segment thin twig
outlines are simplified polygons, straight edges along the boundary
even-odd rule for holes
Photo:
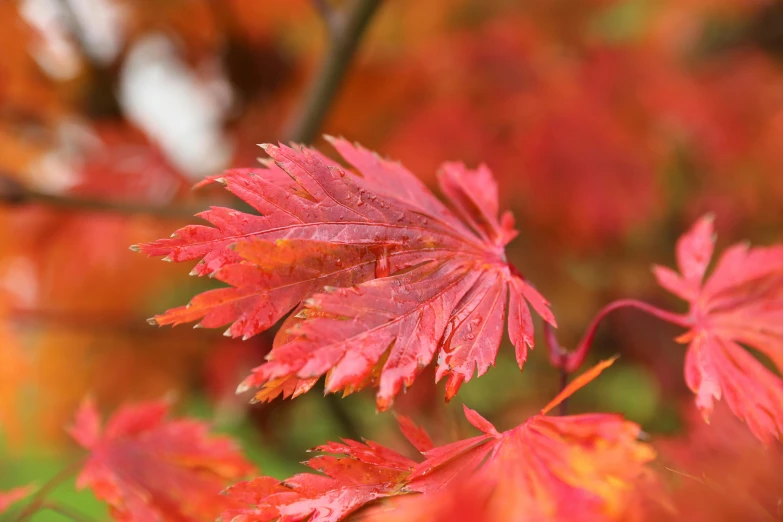
[[[90,212],[132,215],[146,215],[168,219],[190,219],[202,209],[186,208],[178,206],[166,206],[148,205],[140,203],[113,201],[49,193],[42,192],[25,186],[8,176],[0,174],[0,204],[17,205],[29,205],[38,204],[53,209],[72,212]]]
[[[553,367],[559,370],[559,388],[558,393],[562,393],[568,384],[569,372],[565,369],[568,360],[569,352],[561,346],[555,334],[554,329],[549,323],[544,322],[543,327],[545,343],[548,349],[550,361]],[[561,402],[559,408],[559,414],[564,417],[567,413],[567,399]]]
[[[63,504],[52,502],[47,502],[40,506],[39,511],[46,510],[52,511],[61,515],[75,522],[93,522],[93,519],[70,507]]]
[[[327,394],[325,398],[328,407],[332,415],[342,429],[342,436],[355,440],[361,440],[362,436],[362,431],[353,417],[348,411],[342,398],[336,394]]]
[[[299,110],[286,125],[283,135],[286,141],[301,143],[311,143],[316,136],[335,97],[358,47],[360,41],[373,15],[381,4],[381,0],[355,0],[346,13],[340,13],[342,19],[336,28],[333,20],[337,13],[329,14],[330,19],[324,19],[330,33],[329,48],[320,69],[316,73],[299,106]],[[325,5],[322,9],[328,9],[332,9]],[[316,2],[317,6],[323,2]]]
[[[330,4],[328,0],[312,0],[313,7],[316,9],[326,25],[330,38],[340,30],[340,13]]]
[[[84,465],[82,460],[75,462],[64,468],[46,483],[32,496],[30,501],[19,514],[14,522],[23,522],[28,519],[45,505],[48,495],[58,486],[63,482],[73,476]]]
[[[569,376],[568,371],[563,367],[559,371],[560,375],[559,390],[558,394],[564,391],[568,384]],[[569,400],[566,397],[560,404],[558,410],[560,416],[566,416],[568,409],[567,405]]]

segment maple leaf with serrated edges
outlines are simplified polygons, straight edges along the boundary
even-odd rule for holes
[[[372,442],[364,444],[348,440],[319,447],[318,451],[343,454],[343,459],[325,455],[309,460],[306,464],[326,475],[300,474],[282,482],[266,476],[228,488],[227,495],[251,507],[224,512],[222,520],[235,522],[266,522],[275,520],[335,522],[376,500],[405,495],[415,508],[410,511],[401,506],[401,513],[408,513],[412,520],[436,520],[438,506],[449,509],[460,496],[467,494],[468,512],[481,512],[474,520],[627,520],[637,496],[636,487],[652,477],[645,465],[655,456],[649,445],[638,442],[639,426],[613,414],[594,414],[547,418],[546,413],[613,363],[610,359],[581,375],[538,414],[521,425],[506,432],[499,432],[475,411],[465,408],[465,416],[483,434],[435,448],[426,433],[405,417],[399,418],[403,433],[425,458],[419,463]],[[387,514],[388,507],[380,508],[378,515]]]
[[[464,493],[465,479],[476,503],[483,506],[483,520],[529,520],[536,521],[569,520],[628,520],[638,498],[636,487],[651,476],[645,465],[655,457],[650,445],[638,442],[639,426],[613,414],[589,414],[547,418],[546,413],[594,378],[615,360],[611,359],[598,365],[579,377],[541,411],[521,425],[504,432],[498,432],[494,426],[476,412],[465,407],[465,416],[483,435],[427,451],[425,460],[407,477],[406,489],[426,494],[421,502],[426,502],[427,494],[445,492],[449,489]]]
[[[254,506],[250,508],[225,511],[220,519],[226,522],[263,522],[281,519],[291,521],[330,522],[341,520],[372,501],[401,493],[405,478],[416,467],[416,462],[392,450],[369,441],[365,444],[345,439],[343,443],[330,443],[317,447],[315,451],[345,456],[318,455],[304,464],[324,474],[301,473],[281,482],[269,477],[262,477],[230,487],[225,493],[233,500]]]
[[[17,487],[7,491],[0,491],[0,514],[1,514],[8,510],[11,505],[24,499],[30,495],[36,489],[31,485],[26,486]]]
[[[105,428],[101,430],[100,417],[92,400],[84,400],[69,431],[75,440],[91,452],[77,479],[77,488],[90,488],[98,498],[108,503],[115,519],[124,522],[190,522],[214,520],[220,512],[231,505],[230,500],[220,495],[221,490],[231,481],[241,479],[254,471],[253,466],[246,461],[232,441],[225,437],[209,437],[205,423],[189,419],[165,420],[170,405],[165,402],[149,402],[121,408],[108,420]]]
[[[706,270],[713,256],[714,243],[713,218],[705,216],[677,241],[676,254],[679,273],[665,267],[655,266],[654,273],[660,285],[689,303],[690,310],[681,323],[691,329],[677,340],[689,343],[685,364],[685,382],[696,395],[696,404],[708,422],[715,401],[724,398],[733,413],[746,422],[756,437],[766,443],[783,435],[783,381],[741,346],[746,344],[764,354],[779,371],[783,373],[783,246],[749,248],[747,244],[736,244],[722,254],[710,276],[705,279]]]
[[[326,391],[350,391],[376,384],[378,409],[387,409],[404,385],[408,387],[437,354],[437,379],[447,378],[447,399],[456,394],[462,383],[486,372],[496,359],[508,306],[508,331],[521,368],[533,343],[533,325],[528,303],[549,323],[556,324],[546,301],[506,259],[504,247],[516,234],[510,212],[499,217],[496,183],[486,166],[472,171],[457,163],[443,164],[438,180],[454,211],[438,200],[415,176],[399,165],[343,140],[330,138],[332,144],[357,174],[306,148],[264,145],[272,160],[264,168],[236,170],[214,179],[255,208],[261,216],[215,207],[199,215],[214,226],[187,226],[169,238],[138,247],[141,251],[173,261],[201,260],[192,273],[210,275],[232,286],[206,292],[193,298],[189,304],[155,317],[153,322],[160,325],[199,321],[198,326],[215,327],[231,323],[226,335],[246,338],[265,330],[297,307],[298,322],[283,332],[288,341],[274,347],[265,364],[255,370],[240,388],[264,387],[257,401],[280,395],[295,395],[311,386],[314,379],[326,374]]]

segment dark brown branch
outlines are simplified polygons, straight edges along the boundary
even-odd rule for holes
[[[327,29],[329,32],[330,37],[339,31],[340,19],[340,13],[331,6],[329,0],[312,0],[313,7],[317,10],[320,16],[326,25]]]
[[[559,373],[560,378],[559,381],[559,393],[563,392],[568,384],[569,378],[569,374],[564,368],[560,368]],[[568,397],[560,403],[558,412],[560,416],[566,416],[568,412]]]
[[[319,11],[328,15],[324,18],[329,34],[329,47],[325,58],[320,68],[316,73],[299,106],[299,110],[288,123],[283,134],[285,140],[300,143],[311,143],[316,136],[336,95],[366,29],[373,15],[381,4],[381,0],[354,0],[353,4],[344,12],[335,12],[324,2],[316,2]]]
[[[553,327],[548,323],[544,322],[543,327],[545,342],[547,346],[549,354],[550,362],[554,368],[558,369],[559,373],[559,388],[558,393],[562,392],[568,384],[569,378],[569,373],[566,369],[566,365],[568,360],[569,352],[561,346],[555,334]],[[559,414],[564,417],[567,413],[567,398],[560,403],[559,410]]]
[[[188,219],[201,210],[174,206],[159,206],[136,203],[104,200],[57,194],[46,193],[25,186],[9,176],[0,174],[0,204],[17,205],[16,206],[38,204],[43,205],[49,208],[65,211],[106,213],[132,215],[148,215],[161,218],[172,219]]]

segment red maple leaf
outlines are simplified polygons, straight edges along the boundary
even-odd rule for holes
[[[447,398],[454,396],[462,383],[486,372],[497,356],[508,302],[509,332],[521,367],[533,342],[533,326],[528,301],[547,322],[555,323],[547,303],[506,259],[504,247],[516,234],[510,213],[498,217],[497,186],[486,166],[472,171],[457,163],[446,163],[440,171],[439,184],[455,211],[448,209],[416,177],[399,165],[340,139],[330,139],[337,150],[360,174],[349,172],[311,149],[264,145],[273,162],[260,169],[232,171],[217,179],[263,215],[253,215],[226,208],[214,208],[199,215],[214,226],[186,226],[167,239],[138,247],[144,252],[178,262],[203,258],[192,273],[209,274],[232,286],[197,295],[189,304],[155,317],[154,322],[161,325],[200,320],[199,326],[214,327],[231,323],[226,335],[246,338],[267,329],[303,302],[296,315],[305,319],[282,333],[289,341],[274,347],[267,360],[242,386],[248,387],[288,381],[291,393],[327,373],[327,391],[354,390],[370,384],[378,384],[378,409],[387,409],[403,386],[408,386],[438,352],[438,379],[448,377]]]
[[[214,520],[221,510],[226,509],[228,500],[219,494],[228,482],[248,475],[253,469],[230,439],[223,437],[209,437],[205,423],[188,419],[165,421],[169,406],[166,402],[151,402],[120,408],[108,421],[102,432],[99,415],[93,402],[86,399],[77,412],[74,424],[69,431],[75,440],[91,452],[77,480],[77,486],[90,488],[98,498],[108,503],[115,519],[126,522],[197,521]]]
[[[0,514],[4,513],[13,504],[29,496],[35,489],[32,485],[28,485],[14,488],[10,490],[0,492]]]
[[[406,476],[416,467],[416,462],[394,451],[370,441],[365,444],[346,439],[343,443],[329,443],[314,449],[325,453],[345,455],[338,458],[332,455],[319,455],[306,462],[308,466],[324,474],[301,473],[281,482],[269,477],[262,477],[230,487],[227,491],[229,498],[254,506],[246,509],[230,510],[223,513],[222,520],[237,522],[263,522],[277,520],[320,522],[332,522],[340,520],[374,500],[403,493],[402,488]]]
[[[653,271],[660,285],[689,303],[690,309],[683,323],[692,328],[677,340],[689,343],[685,365],[685,376],[688,387],[696,394],[696,404],[708,422],[715,401],[724,397],[733,413],[746,422],[753,433],[764,442],[783,436],[783,381],[743,348],[740,343],[752,347],[765,356],[783,373],[783,246],[749,248],[748,244],[738,244],[731,247],[721,256],[710,276],[704,279],[707,268],[713,255],[714,242],[713,219],[705,215],[677,243],[676,254],[679,274],[667,268],[656,266]]]
[[[574,381],[537,415],[530,418],[523,424],[504,432],[498,432],[494,426],[476,412],[465,407],[466,418],[484,434],[425,452],[427,458],[408,476],[406,489],[426,494],[451,489],[460,490],[467,476],[474,500],[479,499],[484,511],[484,520],[626,520],[638,496],[635,490],[639,480],[650,476],[644,466],[655,457],[650,446],[637,441],[640,431],[639,426],[613,414],[590,414],[547,418],[546,413],[594,378],[615,360],[611,359],[597,365]]]
[[[418,463],[395,452],[371,442],[364,444],[347,440],[342,444],[331,443],[316,449],[323,452],[344,454],[343,458],[319,456],[306,463],[327,475],[300,474],[282,482],[264,477],[229,488],[229,496],[253,507],[225,512],[222,519],[237,522],[265,522],[275,520],[336,522],[375,500],[419,493],[412,501],[403,500],[402,513],[419,513],[412,520],[437,520],[437,506],[453,511],[454,500],[462,496],[471,513],[482,512],[475,520],[590,520],[627,519],[637,495],[638,480],[651,476],[645,466],[655,455],[649,445],[638,442],[639,426],[613,414],[594,414],[547,418],[546,413],[610,365],[612,360],[599,364],[578,378],[552,402],[522,425],[505,432],[499,432],[475,411],[465,408],[466,417],[483,434],[440,447],[433,447],[428,436],[406,418],[400,417],[403,434],[422,452],[424,459]],[[409,512],[404,507],[409,501],[418,507]]]

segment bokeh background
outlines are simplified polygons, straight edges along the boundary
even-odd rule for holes
[[[81,398],[90,393],[107,412],[124,401],[175,396],[179,411],[211,420],[219,430],[235,434],[266,475],[284,476],[296,471],[304,450],[330,438],[356,434],[391,444],[399,438],[391,415],[375,415],[372,393],[352,396],[337,404],[313,392],[295,400],[254,406],[233,394],[237,384],[270,348],[270,334],[243,341],[225,339],[219,331],[153,328],[144,319],[187,300],[214,283],[187,277],[190,266],[174,266],[127,251],[129,245],[165,237],[206,206],[238,204],[219,189],[190,190],[194,182],[233,166],[253,166],[262,152],[255,144],[280,139],[326,49],[325,27],[309,0],[0,0],[0,331],[0,488],[45,480],[79,454],[63,431]],[[521,232],[508,255],[552,302],[563,345],[574,346],[594,313],[610,300],[628,295],[680,311],[682,307],[656,288],[648,268],[652,263],[673,264],[674,241],[700,214],[715,212],[719,248],[745,238],[759,244],[780,241],[783,221],[783,4],[772,0],[387,0],[374,19],[323,126],[323,132],[344,136],[401,162],[431,184],[442,160],[486,163],[498,177],[503,207],[513,209]],[[682,377],[683,347],[671,341],[679,331],[631,310],[613,314],[600,331],[593,358],[619,353],[622,361],[572,400],[571,411],[617,411],[640,423],[661,451],[660,465],[687,520],[748,520],[748,505],[773,515],[783,494],[783,460],[775,449],[760,449],[744,427],[719,411],[710,427],[699,420]],[[557,391],[558,377],[539,346],[521,375],[506,345],[488,376],[471,381],[448,406],[430,371],[398,402],[398,409],[423,422],[441,442],[469,433],[457,413],[463,401],[506,429],[541,407]],[[72,493],[72,482],[57,490],[61,499],[100,519],[105,514],[89,493]],[[666,466],[701,479],[666,472]],[[46,512],[33,520],[56,520]]]

